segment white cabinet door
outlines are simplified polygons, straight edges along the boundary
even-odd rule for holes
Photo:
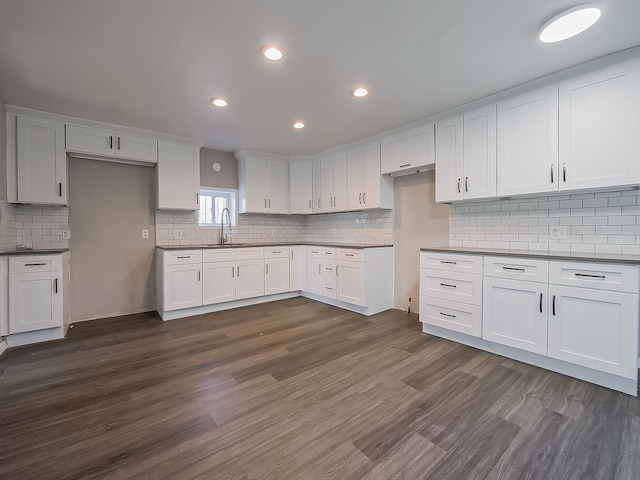
[[[198,148],[189,145],[160,141],[158,145],[157,188],[157,209],[184,210],[199,210],[199,205],[198,201],[200,182],[200,154]]]
[[[120,158],[143,161],[153,163],[158,161],[158,143],[156,138],[124,134],[116,134],[115,145],[115,156]]]
[[[168,265],[164,267],[164,311],[177,310],[181,308],[198,307],[202,305],[202,264],[188,264],[186,265]]]
[[[552,86],[497,103],[497,195],[500,196],[557,191],[559,183],[558,164],[558,86]]]
[[[298,245],[290,247],[289,281],[289,291],[306,290],[306,258],[304,254],[306,247]]]
[[[359,210],[363,208],[363,194],[364,190],[363,181],[363,149],[357,149],[348,152],[348,171],[347,175],[348,183],[348,210]]]
[[[64,124],[23,117],[17,117],[17,198],[19,202],[39,204],[62,205],[67,205],[67,167],[64,132],[65,128]]]
[[[224,261],[222,262],[204,263],[202,267],[203,272],[202,275],[202,304],[206,305],[232,301],[236,299],[236,265],[234,261]]]
[[[9,333],[13,334],[18,333],[62,326],[63,322],[63,307],[62,276],[61,272],[34,272],[34,273],[9,274]]]
[[[111,132],[95,129],[71,125],[67,125],[66,130],[66,150],[70,152],[103,156],[115,156],[116,143],[115,134]]]
[[[464,113],[463,118],[463,152],[464,162],[463,166],[464,178],[462,182],[465,199],[472,199],[492,197],[496,197],[496,105],[492,105]]]
[[[322,183],[321,160],[313,160],[313,184],[312,188],[313,198],[313,208],[312,206],[313,213],[322,213]]]
[[[313,212],[313,162],[294,162],[290,164],[290,213],[295,214],[309,214]]]
[[[638,312],[638,295],[566,286],[549,285],[550,309],[548,327],[548,353],[550,357],[635,380],[637,376]]]
[[[336,266],[336,275],[337,279],[336,292],[336,296],[337,300],[366,307],[365,290],[365,268],[363,263],[359,262],[355,262],[339,261]]]
[[[380,144],[376,143],[366,146],[363,150],[363,204],[364,208],[393,208],[394,204],[394,194],[393,179],[381,175],[380,164]]]
[[[243,299],[264,296],[265,292],[264,273],[265,268],[263,259],[255,259],[253,260],[245,260],[237,262],[236,279],[236,299]]]
[[[333,157],[326,157],[321,159],[320,163],[321,165],[321,191],[322,197],[321,204],[322,212],[334,211],[333,201],[334,197],[333,185],[334,171],[334,166]]]
[[[263,158],[248,155],[238,162],[239,188],[239,213],[263,213],[267,212],[268,201],[267,182],[267,160]]]
[[[436,124],[436,145],[435,149],[436,165],[435,173],[436,183],[436,202],[449,202],[463,199],[463,191],[462,187],[463,173],[463,118],[461,115]]]
[[[267,163],[267,212],[277,214],[285,214],[289,212],[289,169],[288,164],[284,162],[268,160]]]
[[[288,256],[287,257],[271,258],[265,260],[264,292],[267,295],[289,292],[289,276],[290,260]]]
[[[547,355],[547,317],[548,287],[546,283],[539,283],[499,278],[485,277],[483,283],[483,315],[482,338],[494,342],[543,355]]]
[[[334,156],[333,174],[334,176],[333,184],[334,206],[333,211],[344,211],[348,210],[348,172],[347,153],[343,153]]]
[[[414,171],[421,170],[434,165],[435,161],[434,156],[434,124],[428,124],[391,135],[383,139],[381,143],[381,174],[396,173],[409,170]]]
[[[624,185],[640,183],[640,134],[640,73],[639,61],[625,63],[560,83],[559,98],[560,138],[559,157],[561,176],[560,190]]]
[[[323,287],[322,258],[308,258],[307,263],[307,282],[306,291],[319,295],[323,295]]]

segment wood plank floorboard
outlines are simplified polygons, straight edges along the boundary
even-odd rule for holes
[[[640,399],[421,333],[417,316],[394,310],[367,317],[303,298],[296,298],[162,323],[154,312],[74,324],[65,340],[8,349],[0,358],[0,478],[14,480],[129,479],[302,480],[328,479],[407,480],[638,480],[640,476]]]

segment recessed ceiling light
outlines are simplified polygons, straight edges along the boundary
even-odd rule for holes
[[[302,129],[306,126],[305,125],[304,123],[300,121],[297,121],[293,123],[293,128],[296,129]]]
[[[549,43],[561,41],[572,37],[584,31],[597,22],[601,15],[600,9],[592,5],[580,5],[565,11],[555,16],[545,23],[540,30],[539,37],[542,42]]]
[[[277,46],[265,46],[262,50],[262,54],[268,59],[274,61],[280,60],[284,56],[284,52],[282,48]]]
[[[215,106],[220,107],[224,107],[228,106],[228,102],[224,99],[219,97],[215,97],[210,99],[210,103]]]
[[[364,97],[369,94],[368,90],[362,87],[358,87],[352,91],[352,95],[355,97],[360,98]]]

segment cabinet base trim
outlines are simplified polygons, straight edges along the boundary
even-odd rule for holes
[[[34,331],[12,334],[4,337],[8,347],[20,346],[25,345],[42,342],[60,339],[64,338],[66,331],[66,327],[57,327],[53,328]]]
[[[3,355],[1,354],[5,352],[8,347],[6,342],[3,338],[1,341],[0,339],[0,355]]]
[[[494,343],[489,341],[423,323],[423,332],[509,358],[582,380],[635,396],[638,396],[638,380],[626,378],[606,373],[537,354]]]
[[[278,294],[234,301],[176,310],[168,311],[157,310],[163,321],[172,320],[192,316],[221,311],[241,307],[259,304],[301,296],[299,291],[295,291]]]
[[[302,291],[301,296],[307,298],[354,312],[369,316],[394,308],[391,304],[383,307],[364,307],[332,299],[312,293]]]

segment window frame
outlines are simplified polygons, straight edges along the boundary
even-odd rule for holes
[[[231,225],[233,227],[237,226],[238,220],[237,205],[238,207],[238,189],[230,189],[226,188],[201,186],[199,191],[200,201],[200,207],[196,212],[196,223],[199,228],[215,228],[219,229],[221,225],[218,218],[213,215],[212,216],[213,223],[200,223],[200,213],[203,203],[202,203],[205,197],[227,197],[231,205],[229,206]],[[217,194],[227,194],[225,195],[215,195]]]

